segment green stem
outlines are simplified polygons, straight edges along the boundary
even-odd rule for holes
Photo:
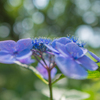
[[[50,100],[53,100],[52,92],[52,88],[51,77],[51,70],[49,68],[48,72],[48,76],[49,86],[50,96]]]

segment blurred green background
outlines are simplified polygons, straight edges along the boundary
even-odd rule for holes
[[[86,47],[91,51],[100,56],[100,0],[0,0],[0,41],[4,40],[8,40],[11,39],[16,41],[19,39],[24,38],[47,37],[52,38],[61,37],[69,35],[73,36],[73,35],[79,38],[79,41],[83,41],[86,43]],[[44,96],[41,92],[42,90],[46,88],[43,82],[42,82],[30,71],[20,67],[19,66],[14,64],[10,65],[4,64],[0,64],[0,100],[48,100],[48,97]],[[54,87],[58,87],[66,89],[66,90],[71,89],[78,90],[82,92],[89,93],[90,97],[87,99],[83,99],[86,100],[100,100],[100,79],[84,80],[76,80],[65,78],[67,79],[62,80],[54,85]],[[34,67],[37,64],[33,64]],[[61,100],[65,100],[67,99],[63,99]]]

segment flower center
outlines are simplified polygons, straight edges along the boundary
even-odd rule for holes
[[[16,51],[12,54],[17,55],[18,53],[18,51]]]

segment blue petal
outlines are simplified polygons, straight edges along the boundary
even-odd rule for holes
[[[56,54],[60,54],[59,53],[57,49],[57,45],[56,44],[57,42],[65,45],[66,44],[72,41],[68,38],[64,37],[61,38],[57,39],[56,39],[53,41],[51,45],[47,45],[45,44],[46,47],[50,50]]]
[[[16,59],[24,59],[32,55],[32,51],[25,49],[27,50],[24,50],[16,55]]]
[[[8,40],[4,41],[0,41],[0,51],[6,51],[10,53],[14,53],[12,52],[16,51],[16,42],[12,40]]]
[[[15,62],[15,59],[13,55],[6,52],[0,52],[0,63],[2,63],[11,64]]]
[[[58,42],[56,42],[57,50],[62,54],[65,56],[71,56],[69,52],[67,50],[64,44],[62,44]]]
[[[0,57],[6,56],[8,53],[9,55],[8,51],[0,51]]]
[[[58,42],[65,45],[68,43],[72,42],[71,41],[69,38],[63,37],[62,38],[56,39],[52,42],[52,47],[55,48],[56,46],[56,42]]]
[[[97,64],[88,57],[86,56],[84,56],[82,57],[78,59],[77,59],[81,64],[83,66],[87,69],[90,70],[96,70],[98,68]]]
[[[82,47],[79,48],[83,51],[83,55],[82,53],[81,57],[85,55],[86,54],[88,50]]]
[[[51,45],[52,45],[53,49],[54,48],[56,47],[56,43],[58,39],[54,39]]]
[[[71,41],[69,38],[63,37],[61,38],[59,38],[57,42],[58,42],[65,45],[68,43],[72,42]]]
[[[87,73],[85,69],[82,67],[76,62],[72,59],[68,57],[58,56],[57,55],[55,59],[56,63],[61,71],[64,75],[70,77],[70,78],[79,79],[83,79],[87,77]]]
[[[28,50],[32,49],[33,46],[32,41],[31,39],[19,39],[21,40],[17,41],[17,46],[18,52],[20,52],[26,49],[30,49]]]
[[[100,62],[100,58],[93,53],[89,51],[88,51],[90,55],[98,61]]]
[[[35,60],[33,59],[30,58],[32,57],[27,57],[29,58],[21,59],[17,59],[18,61],[24,64],[30,64],[35,62]]]
[[[46,44],[44,45],[50,50],[56,54],[59,54],[59,52],[51,46]]]
[[[72,56],[73,57],[77,59],[78,58],[83,56],[83,54],[84,56],[87,51],[88,50],[82,49],[75,43],[68,43],[66,46],[66,48],[68,51]]]

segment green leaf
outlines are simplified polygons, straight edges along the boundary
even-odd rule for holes
[[[100,72],[98,71],[88,71],[88,75],[87,79],[100,78]]]
[[[43,77],[33,66],[29,66],[25,64],[23,64],[19,62],[16,61],[15,63],[20,66],[30,70],[33,72],[34,72],[34,74],[46,84],[48,84],[48,80],[47,82]]]
[[[53,85],[55,83],[61,79],[66,78],[64,77],[67,77],[62,74],[57,74],[53,80],[52,83]]]

